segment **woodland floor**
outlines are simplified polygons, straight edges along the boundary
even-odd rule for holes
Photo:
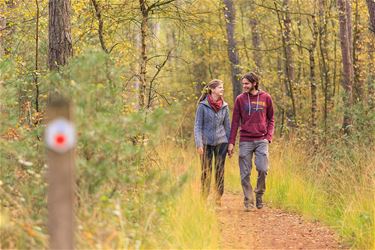
[[[283,211],[282,210],[268,207],[266,203],[262,210],[253,209],[249,212],[245,212],[243,208],[242,194],[230,193],[228,192],[223,195],[221,207],[217,208],[217,213],[219,218],[221,234],[221,240],[220,245],[221,249],[349,249],[339,242],[339,238],[332,230],[318,222],[310,222],[298,215]]]

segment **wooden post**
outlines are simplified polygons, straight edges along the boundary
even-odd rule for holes
[[[50,249],[73,249],[74,243],[74,191],[75,187],[74,172],[74,150],[75,138],[74,127],[71,134],[68,130],[68,135],[63,130],[71,124],[72,115],[70,103],[61,96],[56,95],[50,97],[50,101],[47,107],[47,127],[45,135],[47,149],[46,150],[46,158],[48,169],[47,176],[48,180],[48,196],[47,200],[48,206],[48,228]],[[60,150],[51,145],[54,141],[51,142],[52,138],[58,144],[63,144],[70,140],[71,142],[68,148],[60,147],[64,150]],[[56,127],[56,121],[66,121],[57,125],[57,130],[51,127]],[[73,136],[73,141],[72,141],[63,136]]]

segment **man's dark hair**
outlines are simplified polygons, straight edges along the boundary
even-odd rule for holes
[[[254,83],[258,83],[255,86],[256,90],[258,90],[259,84],[259,76],[257,75],[253,72],[248,72],[250,73],[247,73],[244,75],[243,76],[241,79],[241,80],[243,79],[247,79],[249,82]]]

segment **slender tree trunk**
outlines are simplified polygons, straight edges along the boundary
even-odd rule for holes
[[[140,8],[142,16],[141,27],[141,64],[139,78],[140,78],[139,95],[139,106],[142,110],[143,109],[145,108],[146,98],[147,78],[146,80],[147,70],[147,62],[148,58],[147,53],[147,49],[146,42],[148,34],[148,21],[149,15],[145,0],[140,0]]]
[[[369,17],[370,29],[375,35],[375,1],[373,0],[366,0],[367,2],[370,19]]]
[[[101,9],[99,5],[96,0],[91,0],[91,2],[94,8],[96,17],[98,21],[98,30],[99,40],[102,48],[104,52],[108,54],[109,52],[109,51],[106,45],[103,33],[104,33],[104,24],[103,19],[101,13]]]
[[[330,111],[331,103],[331,94],[330,68],[329,63],[330,59],[328,49],[328,30],[327,19],[328,13],[326,4],[326,0],[319,0],[319,19],[320,27],[319,44],[321,59],[321,67],[322,77],[321,77],[324,96],[324,113],[323,118],[324,122],[324,126],[325,132],[327,129],[328,115]]]
[[[354,25],[353,50],[353,61],[354,77],[353,88],[353,99],[354,103],[365,103],[365,81],[364,77],[365,65],[364,61],[360,57],[361,54],[363,54],[363,47],[365,46],[363,37],[364,35],[362,31],[362,25],[360,20],[359,11],[359,1],[357,0],[355,2],[355,21]]]
[[[290,121],[290,125],[294,126],[297,122],[297,117],[293,86],[294,78],[294,68],[292,48],[290,43],[291,39],[291,21],[289,11],[289,0],[283,0],[283,12],[284,14],[281,20],[279,11],[277,11],[278,18],[282,40],[284,56],[285,66],[284,64],[285,84],[285,90],[287,95],[290,99],[291,103],[291,110],[289,104],[287,110],[287,115]],[[276,9],[277,9],[277,5],[274,1]]]
[[[295,102],[294,91],[294,76],[295,78],[294,69],[294,64],[293,53],[291,45],[291,33],[292,25],[290,16],[289,11],[289,0],[283,0],[283,5],[285,12],[284,18],[283,20],[285,29],[284,30],[285,44],[286,42],[285,54],[286,62],[285,67],[288,83],[292,105],[292,123],[296,124],[297,122],[297,115]]]
[[[5,53],[5,51],[3,43],[4,43],[3,39],[5,31],[6,25],[6,18],[4,16],[0,16],[0,58],[2,58]]]
[[[0,58],[2,58],[5,52],[3,43],[4,43],[3,39],[5,32],[5,28],[7,24],[7,21],[5,17],[4,16],[0,16]]]
[[[280,120],[280,136],[281,138],[284,134],[285,124],[285,116],[286,110],[285,105],[285,99],[284,95],[285,91],[283,88],[283,84],[281,84],[279,83],[283,82],[282,76],[283,78],[282,60],[280,57],[280,53],[278,53],[277,56],[277,74],[278,80],[277,85],[279,85],[280,89],[281,96],[280,100],[281,100],[279,105],[278,105],[280,108],[280,112],[277,113],[282,117],[278,120]]]
[[[334,62],[333,71],[332,81],[333,85],[332,95],[333,99],[336,95],[336,92],[338,95],[339,89],[339,84],[337,84],[337,65],[338,67],[337,57],[338,51],[337,47],[337,43],[338,39],[337,36],[335,36],[334,41],[334,53],[333,64]],[[333,30],[336,30],[336,26],[334,21],[332,19],[332,26]],[[332,109],[334,106],[334,102],[332,102]]]
[[[315,17],[313,17],[313,29],[311,46],[309,50],[310,73],[310,78],[311,100],[311,123],[313,136],[313,142],[314,146],[317,146],[317,92],[317,86],[315,74],[315,58],[314,56],[316,48],[317,43],[318,31],[317,23],[316,22]]]
[[[241,88],[239,79],[240,75],[239,60],[239,56],[237,50],[237,44],[234,36],[235,26],[235,11],[232,0],[223,0],[225,6],[224,9],[224,15],[226,22],[226,29],[228,44],[228,54],[231,66],[231,76],[233,91],[233,100],[241,93]]]
[[[250,15],[249,25],[250,25],[252,36],[253,56],[254,61],[256,66],[256,71],[259,73],[263,72],[262,71],[262,64],[261,43],[261,38],[258,26],[258,20],[255,15]],[[253,1],[251,1],[250,4],[250,8],[251,10],[255,9],[255,7]]]
[[[38,65],[39,45],[39,19],[40,13],[39,4],[38,0],[35,0],[36,8],[36,21],[35,40],[35,65],[34,82],[36,94],[35,95],[35,108],[36,112],[39,112],[39,93],[40,95],[38,79],[39,70]]]
[[[351,23],[348,19],[351,15],[351,11],[348,7],[349,3],[347,2],[350,0],[338,0],[339,19],[340,27],[340,37],[342,56],[343,68],[342,79],[342,83],[345,93],[343,98],[345,110],[344,111],[343,123],[343,127],[345,134],[350,134],[350,128],[352,124],[352,120],[351,109],[353,105],[353,96],[352,92],[353,80],[353,63],[351,46],[350,45],[352,40],[350,36],[351,36]]]
[[[368,92],[368,107],[370,112],[374,112],[375,110],[375,56],[374,58],[375,50],[375,36],[374,36],[369,40],[368,45],[368,58],[369,62],[368,67],[368,78],[367,82]]]
[[[302,15],[301,4],[299,0],[297,0],[297,3],[299,12],[297,21],[298,39],[298,62],[297,77],[295,82],[297,87],[299,86],[299,94],[302,95],[301,90],[302,90],[302,86],[300,86],[301,81],[301,77],[302,79],[304,75],[304,65],[303,61],[304,59],[303,40],[302,36],[303,31],[302,22]],[[299,108],[302,109],[302,102],[300,102]]]
[[[70,19],[71,9],[71,5],[70,0],[49,0],[49,42],[48,65],[50,70],[58,69],[59,66],[67,64],[68,60],[73,54],[72,42],[71,31],[71,23]]]

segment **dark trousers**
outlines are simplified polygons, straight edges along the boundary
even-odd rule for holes
[[[201,165],[202,169],[201,176],[201,181],[202,193],[205,198],[209,195],[211,179],[212,171],[212,166],[213,156],[215,159],[215,185],[217,193],[217,198],[222,197],[224,190],[224,167],[228,144],[227,143],[223,143],[215,146],[208,145],[204,145],[204,152],[201,158]]]

